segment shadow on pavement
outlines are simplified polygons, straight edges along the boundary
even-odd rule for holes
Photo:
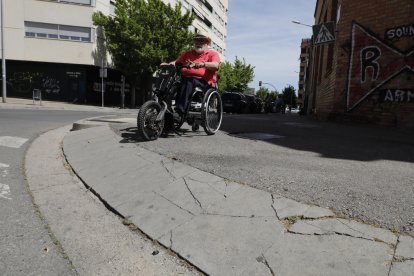
[[[407,162],[414,162],[414,130],[410,129],[402,129],[382,127],[380,126],[344,123],[323,122],[314,120],[294,114],[288,114],[284,115],[278,114],[259,115],[225,116],[222,125],[221,130],[238,137],[250,136],[245,133],[271,134],[279,137],[262,141],[276,145],[297,150],[318,153],[322,157],[363,161],[386,160],[391,160]],[[252,138],[246,137],[247,140]]]

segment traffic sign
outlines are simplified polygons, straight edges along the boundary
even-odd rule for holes
[[[334,42],[336,38],[335,37],[335,23],[333,22],[326,22],[321,24],[313,26],[313,43],[314,45],[318,45],[326,43]]]

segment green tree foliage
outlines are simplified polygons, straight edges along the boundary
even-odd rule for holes
[[[289,105],[290,105],[295,108],[297,104],[296,103],[296,98],[295,89],[292,85],[288,85],[282,90],[283,98],[286,104]]]
[[[246,64],[245,59],[241,60],[236,57],[234,63],[224,62],[220,65],[220,69],[219,74],[220,74],[219,87],[221,91],[229,91],[246,92],[248,88],[248,84],[253,80],[254,76],[254,67],[249,64]]]
[[[257,96],[263,100],[267,100],[274,101],[279,93],[276,91],[269,91],[269,89],[264,87],[262,87],[256,92],[256,96]]]
[[[257,95],[260,99],[265,100],[267,96],[268,96],[270,92],[269,89],[262,87],[256,92],[256,97]]]
[[[192,34],[188,29],[194,18],[190,13],[182,14],[181,9],[181,4],[176,5],[173,9],[170,4],[166,5],[162,0],[117,0],[115,6],[115,16],[107,16],[100,12],[94,13],[92,18],[94,25],[103,28],[107,49],[111,55],[114,67],[123,72],[136,85],[148,83],[151,79],[151,75],[156,69],[161,62],[168,62],[177,58],[191,43]]]

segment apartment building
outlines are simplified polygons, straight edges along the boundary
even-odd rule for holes
[[[227,35],[227,26],[228,18],[227,14],[228,10],[228,0],[162,0],[166,3],[170,3],[173,7],[176,3],[181,3],[183,8],[183,12],[188,11],[192,12],[195,16],[195,19],[192,25],[191,30],[196,33],[199,30],[203,30],[210,34],[212,41],[210,47],[215,50],[220,54],[222,60],[225,60],[226,42],[225,42]]]
[[[115,0],[3,0],[3,7],[4,37],[7,79],[7,96],[31,98],[33,89],[41,89],[43,99],[77,102],[101,103],[102,88],[99,68],[111,58],[107,56],[104,42],[92,21],[92,13],[100,11],[107,15],[114,14],[115,6]],[[224,59],[228,0],[162,0],[173,5],[180,1],[184,11],[189,10],[197,16],[191,30],[203,29],[211,34],[212,40],[211,47],[217,50]],[[108,69],[104,83],[105,93],[105,103],[119,103],[121,83],[121,73],[115,70]],[[129,102],[129,87],[126,83],[126,101]]]
[[[312,49],[310,84],[305,88],[309,95],[308,104],[308,112],[321,119],[330,118],[338,120],[346,120],[375,123],[389,126],[414,127],[414,26],[413,22],[414,4],[413,0],[367,0],[363,1],[355,0],[318,0],[315,9],[315,25],[331,22],[335,24],[335,40],[329,43],[319,44],[313,44]]]
[[[309,73],[309,66],[312,42],[311,43],[311,39],[302,39],[301,45],[300,62],[299,80],[298,85],[298,98],[297,103],[300,109],[301,108],[306,108],[304,105],[305,101],[304,100],[306,97],[306,83],[308,79]]]
[[[101,11],[106,14],[110,13],[111,5],[109,0],[3,0],[4,47],[5,51],[7,79],[7,95],[31,98],[33,89],[41,89],[43,98],[68,101],[85,101],[88,92],[88,101],[98,101],[100,88],[99,73],[98,67],[106,55],[102,49],[103,41],[97,38],[91,17],[95,11]],[[120,79],[120,75],[115,71],[111,72],[107,87],[108,93],[115,89],[114,79]]]

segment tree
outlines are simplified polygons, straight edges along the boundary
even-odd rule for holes
[[[219,74],[220,74],[219,87],[221,91],[229,91],[246,92],[248,88],[248,84],[253,80],[254,76],[254,67],[249,64],[246,64],[245,60],[239,60],[236,56],[234,64],[226,61],[221,64]]]
[[[293,106],[291,107],[296,107],[296,101],[295,88],[291,85],[287,85],[282,91],[284,102],[288,105]]]
[[[257,96],[263,100],[268,100],[274,101],[279,93],[276,91],[269,91],[269,89],[264,87],[261,87],[256,93]]]
[[[103,29],[104,38],[106,41],[106,47],[111,55],[114,67],[124,73],[132,83],[133,87],[139,87],[143,101],[146,94],[150,89],[151,76],[161,62],[168,62],[177,58],[191,43],[192,33],[188,30],[194,18],[188,11],[183,15],[181,11],[181,4],[176,5],[173,9],[170,4],[166,5],[162,0],[117,0],[115,3],[115,16],[107,16],[100,12],[94,13],[92,18],[94,24]]]
[[[262,87],[256,92],[256,96],[263,100],[265,100],[268,96],[270,92],[269,89]]]

